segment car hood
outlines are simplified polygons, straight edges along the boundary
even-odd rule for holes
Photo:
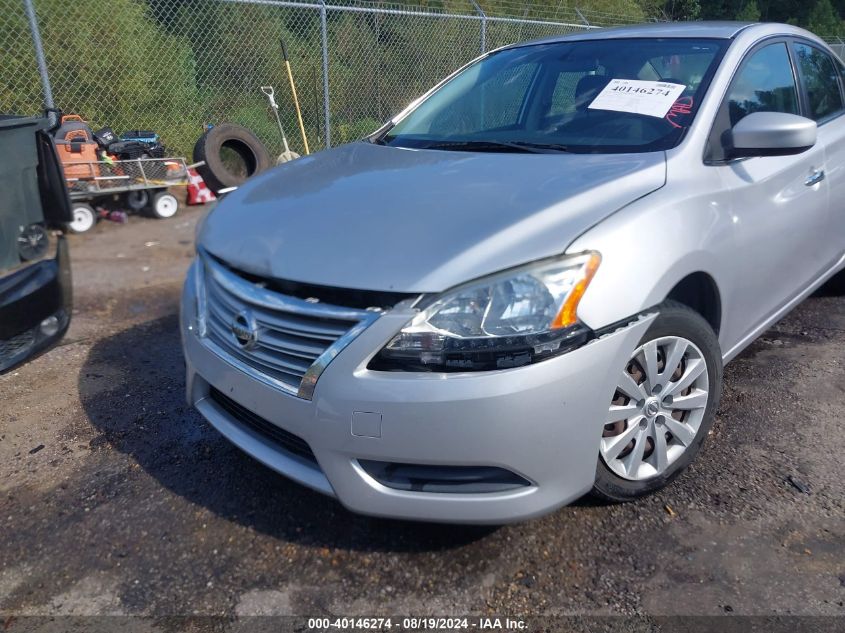
[[[295,160],[254,177],[219,203],[206,219],[199,236],[201,247],[234,267],[250,273],[304,283],[368,290],[407,292],[438,292],[468,280],[544,257],[561,254],[576,237],[623,206],[661,187],[665,181],[665,156],[663,152],[631,154],[561,154],[483,153],[407,149],[358,142]]]

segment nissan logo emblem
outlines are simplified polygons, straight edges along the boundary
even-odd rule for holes
[[[231,331],[240,347],[245,350],[250,350],[258,343],[258,326],[254,318],[249,310],[243,310],[234,316],[231,326]]]

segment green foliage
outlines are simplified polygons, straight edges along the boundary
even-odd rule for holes
[[[811,2],[799,2],[795,0],[700,0],[702,9],[701,14],[702,19],[720,19],[750,21],[761,21],[780,22],[802,26],[821,36],[837,36],[843,33],[842,15],[845,10],[845,0],[811,0]]]
[[[278,127],[260,86],[273,85],[292,150],[304,152],[279,42],[284,37],[289,51],[311,148],[321,147],[323,133],[322,68],[319,12],[266,4],[196,0],[36,0],[56,103],[67,112],[80,113],[96,127],[108,125],[118,131],[142,128],[155,129],[174,153],[189,155],[204,123],[234,122],[252,128],[273,154],[282,151]],[[480,23],[475,20],[328,11],[330,107],[335,142],[345,142],[369,133],[449,73],[477,55],[480,49]],[[627,22],[652,18],[687,20],[703,18],[793,21],[824,35],[837,35],[843,29],[839,11],[845,10],[845,0],[818,0],[806,5],[793,0],[527,0],[523,6],[516,0],[477,0],[488,15],[518,15],[549,21],[577,21],[575,7],[609,25],[617,15]],[[0,21],[0,48],[3,52],[3,72],[0,76],[0,110],[30,113],[40,110],[40,87],[24,13],[17,6]],[[555,24],[489,21],[486,34],[488,48],[565,32]],[[429,11],[474,12],[467,0],[404,0]]]
[[[336,133],[338,143],[345,143],[360,139],[370,134],[382,126],[382,122],[365,116],[364,118],[356,120],[350,123],[341,123],[336,126],[335,135]]]
[[[682,21],[697,20],[701,18],[701,6],[699,0],[667,0],[656,5],[660,16],[665,19]]]
[[[68,2],[64,0],[41,0],[38,4],[41,29],[56,103],[66,111],[81,114],[96,126],[109,126],[119,130],[155,127],[162,121],[169,121],[167,142],[182,148],[197,137],[199,108],[194,80],[195,64],[190,48],[185,42],[165,33],[146,13],[146,5],[132,0],[110,0],[107,6],[94,2]]]
[[[817,0],[810,12],[807,22],[807,28],[817,34],[822,35],[836,35],[842,32],[842,20],[829,0]]]
[[[756,1],[757,0],[749,0],[736,14],[735,19],[739,21],[751,22],[755,22],[759,21],[761,17],[761,13]]]
[[[40,87],[32,42],[29,37],[27,22],[22,10],[5,14],[0,21],[0,50],[2,50],[2,73],[0,73],[0,113],[21,114],[31,115],[39,112],[42,107]]]

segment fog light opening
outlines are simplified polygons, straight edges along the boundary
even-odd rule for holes
[[[60,328],[60,322],[57,316],[53,315],[42,320],[39,327],[42,335],[46,337],[51,337],[57,334]]]

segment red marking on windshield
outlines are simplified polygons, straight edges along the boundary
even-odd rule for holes
[[[676,100],[665,117],[668,122],[673,126],[677,128],[686,127],[675,120],[684,116],[690,115],[694,102],[692,96],[685,96]]]

